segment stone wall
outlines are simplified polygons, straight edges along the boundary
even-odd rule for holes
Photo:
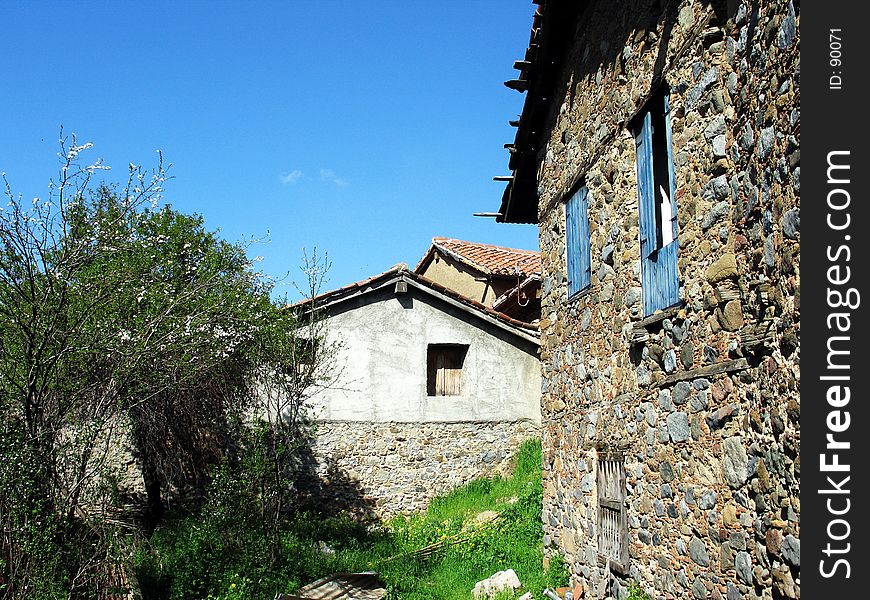
[[[423,423],[325,421],[318,422],[313,454],[317,465],[317,475],[328,484],[323,489],[325,499],[342,507],[371,512],[382,518],[424,509],[435,496],[442,495],[474,478],[506,472],[512,456],[522,442],[540,436],[540,426],[530,421],[493,422]]]
[[[539,159],[539,222],[544,274],[541,323],[545,555],[563,554],[575,579],[583,580],[596,596],[626,597],[625,578],[610,579],[598,558],[596,464],[599,450],[621,451],[625,461],[629,547],[628,574],[655,598],[799,598],[800,545],[799,256],[799,15],[790,1],[742,3],[727,21],[707,2],[660,3],[637,1],[591,3],[582,16],[551,109],[548,132]],[[679,233],[680,306],[650,320],[642,316],[634,139],[625,125],[651,92],[654,74],[659,72],[670,87]],[[572,302],[567,297],[564,205],[560,202],[580,176],[589,188],[593,280],[590,292]]]

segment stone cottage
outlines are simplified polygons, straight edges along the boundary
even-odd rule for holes
[[[474,478],[501,470],[522,441],[540,436],[540,373],[537,326],[510,317],[411,270],[402,263],[384,273],[319,296],[314,300],[327,317],[327,336],[341,345],[336,358],[342,373],[330,388],[317,394],[313,413],[318,423],[314,454],[323,471],[328,469],[351,482],[354,489],[381,516],[414,511],[425,506],[430,499]]]
[[[415,269],[416,273],[443,285],[502,313],[528,323],[536,323],[540,317],[540,279],[541,266],[540,253],[536,251],[503,247],[436,236],[428,250]]]
[[[800,596],[799,208],[800,182],[799,4],[786,0],[738,2],[631,0],[624,2],[539,0],[526,55],[514,65],[520,74],[505,85],[527,94],[510,151],[510,171],[498,221],[539,224],[542,257],[541,337],[545,555],[562,554],[575,581],[583,583],[592,597],[625,597],[631,579],[655,598],[794,598]]]

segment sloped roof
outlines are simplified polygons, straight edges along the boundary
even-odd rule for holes
[[[307,299],[293,304],[289,308],[303,308],[312,303],[319,310],[355,297],[392,285],[397,282],[404,281],[418,289],[429,294],[512,333],[537,344],[539,333],[537,325],[515,319],[495,310],[408,269],[406,264],[400,263],[383,273],[319,295],[312,299]]]
[[[432,241],[432,245],[415,269],[415,273],[421,273],[430,263],[435,252],[439,252],[474,268],[484,273],[499,276],[513,277],[520,276],[527,277],[541,273],[541,260],[540,253],[536,251],[503,247],[483,243],[471,242],[445,237],[435,237]]]
[[[550,114],[550,105],[553,100],[553,89],[559,79],[568,47],[573,38],[578,17],[589,4],[588,0],[534,0],[537,6],[534,14],[529,43],[523,59],[515,62],[514,67],[520,72],[517,79],[504,82],[508,87],[526,94],[520,119],[509,122],[517,128],[514,142],[505,146],[510,150],[509,167],[511,174],[503,194],[496,221],[511,223],[538,223],[537,158],[546,141],[542,137],[547,129],[546,124]]]

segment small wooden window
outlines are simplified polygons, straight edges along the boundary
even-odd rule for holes
[[[627,519],[625,505],[625,474],[623,457],[614,453],[599,454],[597,477],[598,499],[598,555],[605,564],[609,563],[614,570],[624,572],[628,563],[628,542]]]
[[[427,395],[434,396],[460,395],[461,391],[462,370],[468,347],[467,345],[447,344],[429,344],[427,354]]]

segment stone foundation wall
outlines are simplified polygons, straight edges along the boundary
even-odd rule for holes
[[[799,15],[790,1],[745,3],[723,24],[707,2],[656,3],[637,0],[623,3],[593,2],[584,12],[555,98],[539,165],[540,239],[543,261],[542,340],[545,555],[563,554],[575,579],[584,581],[596,597],[626,597],[626,578],[609,576],[598,554],[597,459],[602,450],[624,456],[629,560],[626,573],[655,598],[794,598],[800,596],[799,201]],[[678,218],[680,305],[654,319],[643,319],[634,138],[625,126],[652,88],[653,73],[661,73],[670,88]],[[564,196],[580,175],[588,186],[592,268],[592,290],[571,302],[567,298]],[[661,6],[672,7],[671,18],[660,15]]]
[[[542,428],[531,420],[498,422],[420,423],[319,421],[311,444],[297,455],[297,484],[299,493],[320,508],[328,507],[337,511],[347,510],[360,516],[385,519],[398,514],[407,514],[424,509],[432,499],[481,476],[509,475],[513,456],[523,441],[540,438]],[[109,452],[94,468],[95,475],[86,493],[88,507],[95,511],[102,510],[109,481],[137,508],[144,501],[145,493],[139,462],[133,458],[128,434],[129,424],[113,429]],[[168,498],[177,494],[196,493],[193,489],[181,490],[164,490]]]
[[[419,423],[326,421],[318,423],[313,453],[319,477],[329,484],[326,488],[329,501],[351,505],[360,503],[382,518],[401,513],[409,513],[425,508],[434,496],[442,495],[474,478],[506,471],[511,457],[524,440],[540,437],[540,427],[530,421],[495,422]]]

